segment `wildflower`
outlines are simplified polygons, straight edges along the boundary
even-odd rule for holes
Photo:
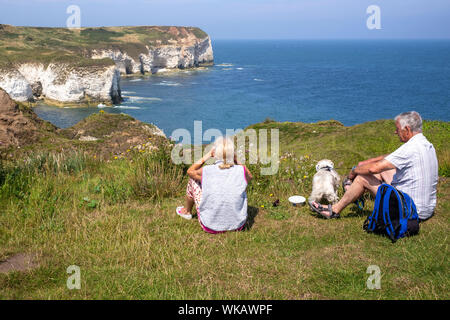
[[[273,195],[273,193],[272,193],[268,196],[272,197]]]
[[[305,175],[302,177],[305,179],[308,177]]]
[[[118,159],[117,155],[116,157],[115,155],[114,159]]]
[[[261,205],[261,208],[264,208],[264,205]]]
[[[130,149],[127,149],[126,153],[127,151],[127,153],[131,151]]]
[[[99,113],[101,113],[101,114],[105,113],[104,110],[100,110]]]

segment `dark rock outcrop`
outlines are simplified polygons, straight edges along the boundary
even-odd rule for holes
[[[40,98],[43,92],[42,82],[38,81],[35,83],[31,84],[32,92],[33,96],[36,98]]]
[[[31,144],[39,140],[44,133],[55,132],[57,128],[48,122],[41,119],[28,107],[18,104],[11,99],[7,92],[0,88],[0,148],[7,148],[13,146],[18,147]]]
[[[160,145],[167,144],[168,140],[162,131],[156,126],[142,122],[124,114],[108,114],[101,109],[100,113],[91,115],[70,128],[60,129],[50,123],[39,118],[30,107],[15,102],[4,90],[0,88],[0,159],[4,158],[13,159],[38,152],[65,152],[71,150],[77,150],[91,154],[103,159],[125,155],[132,150],[147,151],[157,150]]]

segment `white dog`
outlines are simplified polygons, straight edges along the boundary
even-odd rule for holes
[[[318,203],[325,199],[330,204],[336,203],[339,199],[337,193],[339,186],[340,181],[340,177],[334,169],[334,165],[332,161],[327,159],[323,159],[317,163],[316,168],[317,173],[314,175],[313,180],[312,192],[308,200],[310,203],[314,201]]]

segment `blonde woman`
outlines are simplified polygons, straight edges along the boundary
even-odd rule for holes
[[[227,137],[219,137],[214,143],[213,147],[210,152],[191,166],[187,172],[190,178],[187,186],[185,206],[176,208],[177,214],[186,219],[192,219],[192,210],[194,203],[196,206],[198,219],[204,231],[211,233],[220,233],[235,230],[242,230],[247,220],[247,197],[246,190],[248,183],[252,178],[250,171],[243,165],[238,162],[236,157],[233,140]],[[209,158],[216,158],[215,164],[203,166]]]

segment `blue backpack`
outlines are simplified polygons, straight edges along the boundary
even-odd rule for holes
[[[409,195],[398,190],[393,186],[386,184],[381,184],[378,189],[375,200],[375,204],[373,212],[368,217],[364,223],[363,229],[370,233],[383,234],[390,238],[393,243],[406,236],[416,235],[419,231],[419,219],[416,207]]]

